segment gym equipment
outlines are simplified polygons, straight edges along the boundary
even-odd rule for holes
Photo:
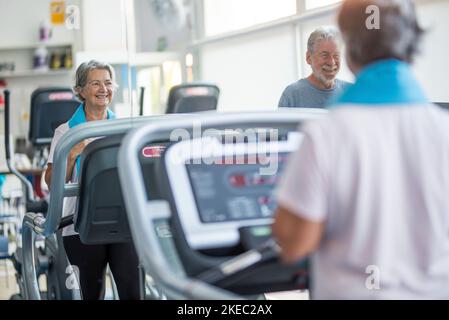
[[[119,181],[117,169],[117,154],[124,134],[107,137],[94,141],[87,146],[82,155],[81,162],[81,175],[79,185],[79,194],[77,212],[75,219],[75,230],[79,233],[81,241],[85,244],[106,244],[132,241]],[[151,184],[154,179],[154,163],[163,152],[167,143],[158,143],[151,146],[144,147],[141,153],[141,162],[145,172],[147,184]],[[147,197],[154,199],[159,199],[158,191],[152,188]]]
[[[60,220],[61,213],[54,219],[54,210],[62,210],[62,199],[66,196],[78,196],[76,215],[74,220],[76,229],[79,233],[82,241],[87,244],[93,244],[121,242],[130,240],[129,229],[127,225],[127,218],[121,198],[120,189],[116,169],[116,154],[121,141],[121,136],[133,126],[143,122],[150,121],[150,118],[140,118],[114,123],[108,121],[105,125],[101,125],[101,130],[96,130],[83,135],[78,142],[86,138],[100,137],[104,138],[93,142],[87,147],[81,158],[82,167],[79,185],[65,185],[65,174],[58,176],[59,171],[54,169],[64,166],[54,166],[52,181],[52,194],[47,219],[39,219],[35,222],[32,214],[26,217],[28,226],[35,231],[44,235],[50,235],[54,230],[54,221]],[[187,110],[185,104],[182,110],[191,112],[202,109],[201,104],[197,107],[198,96],[193,99],[189,99],[190,103]],[[33,292],[33,299],[39,299],[39,295],[33,282],[34,276],[30,269],[28,285]],[[65,158],[58,160],[58,146],[55,151],[54,163],[65,163]],[[185,101],[185,94],[172,101]],[[160,117],[152,117],[151,120],[159,120]],[[100,122],[95,122],[93,126],[98,127]],[[63,218],[69,223],[70,216]],[[154,150],[159,147],[155,146],[150,150]],[[152,161],[147,165],[152,166]],[[104,190],[109,190],[106,195]],[[200,95],[200,101],[204,97]],[[111,131],[107,130],[109,125]],[[80,126],[83,131],[84,126]]]
[[[79,199],[75,221],[75,229],[80,235],[82,242],[86,244],[102,244],[131,241],[131,236],[129,230],[126,213],[118,178],[116,156],[125,132],[120,135],[110,136],[93,142],[87,146],[81,157],[81,170]],[[212,110],[216,109],[219,92],[219,88],[213,84],[186,84],[173,87],[170,91],[168,109],[169,113],[176,113],[183,112],[193,113],[206,110]],[[141,161],[146,173],[145,180],[148,185],[154,181],[153,168],[155,161],[162,153],[169,141],[165,141],[143,148],[141,155]],[[148,196],[153,199],[158,198],[158,192],[152,188],[147,188]],[[103,190],[108,190],[107,194]]]
[[[33,162],[34,166],[40,168],[44,168],[47,162],[49,148],[56,128],[63,123],[69,120],[80,104],[80,102],[75,96],[71,88],[64,87],[46,87],[37,89],[31,94],[30,121],[28,138],[34,149]],[[40,187],[40,180],[35,186],[37,194],[43,196]]]
[[[80,102],[76,99],[71,89],[62,87],[50,87],[48,88],[39,88],[32,93],[31,102],[29,139],[35,150],[35,158],[40,159],[34,163],[41,167],[45,165],[46,161],[44,154],[44,150],[48,148],[56,128],[71,117],[74,111],[78,106]],[[46,285],[47,289],[46,294],[46,299],[71,299],[77,294],[66,288],[65,284],[68,262],[62,247],[62,240],[59,234],[45,239],[45,244],[36,251],[35,268],[37,268],[39,274],[45,274],[46,278]],[[26,186],[27,212],[31,212],[45,214],[49,205],[44,200],[38,201],[30,201],[33,197],[33,188],[27,181],[23,181],[23,175],[21,179]],[[23,273],[22,268],[24,268],[22,256],[23,251],[19,247],[14,263],[18,269],[18,282],[23,283]],[[23,299],[28,297],[25,285],[21,285]],[[36,194],[41,195],[40,188],[40,180],[36,185]]]
[[[119,152],[119,175],[127,211],[132,235],[140,258],[145,268],[170,298],[216,299],[236,298],[240,295],[258,294],[272,291],[307,288],[307,259],[293,266],[282,265],[278,259],[277,247],[270,238],[270,226],[274,205],[271,195],[278,175],[264,178],[256,174],[261,167],[259,163],[249,165],[248,160],[264,155],[258,148],[279,156],[277,164],[281,169],[286,155],[298,145],[290,132],[296,132],[297,126],[305,120],[320,116],[324,111],[298,110],[288,112],[226,114],[219,117],[205,116],[195,120],[201,122],[202,128],[198,129],[192,119],[174,120],[146,125],[129,133],[125,138]],[[175,130],[180,130],[189,137],[194,133],[210,134],[212,128],[215,136],[181,142],[169,147],[156,170],[159,174],[158,185],[164,200],[148,200],[141,164],[138,155],[143,146],[166,139]],[[262,139],[242,135],[241,130],[251,129],[256,132],[278,128],[279,136]],[[244,163],[227,166],[225,161],[209,166],[204,166],[201,161],[213,164],[215,160],[240,158]],[[254,184],[242,184],[247,178]]]
[[[64,280],[59,278],[64,274],[66,262],[60,255],[57,247],[61,245],[56,238],[50,238],[45,240],[45,246],[37,250],[35,255],[31,256],[32,267],[37,274],[45,274],[47,281],[47,299],[52,299],[56,298],[60,299],[67,298],[73,294],[64,287],[60,285]],[[6,98],[5,113],[5,135],[6,157],[8,167],[11,173],[18,177],[22,184],[24,190],[25,200],[25,206],[26,212],[31,212],[37,215],[41,215],[46,212],[48,205],[45,200],[35,200],[34,195],[33,188],[30,182],[19,172],[15,168],[11,158],[11,149],[9,135],[10,130],[9,128],[10,94],[8,90],[5,94]],[[28,299],[27,287],[24,278],[24,268],[26,268],[24,261],[24,254],[23,247],[18,247],[12,258],[16,271],[16,278],[20,292],[18,297]],[[32,237],[30,245],[35,249],[35,239]]]
[[[56,128],[63,123],[69,120],[78,107],[80,102],[75,96],[71,88],[65,87],[46,87],[37,89],[32,93],[31,100],[31,104],[29,133],[28,138],[35,150],[34,158],[37,159],[34,163],[43,168],[47,162],[44,150],[49,148]],[[54,236],[46,238],[43,253],[47,260],[46,274],[47,280],[47,299],[52,300],[70,300],[78,297],[79,293],[69,290],[66,285],[67,271],[69,264],[63,247],[61,231],[58,231]],[[36,193],[41,194],[40,187],[40,180],[36,184]],[[46,210],[41,213],[46,214]],[[62,224],[67,224],[67,221]]]
[[[70,88],[60,87],[50,87],[46,88],[39,88],[32,93],[31,100],[31,105],[29,135],[28,137],[30,142],[35,146],[49,146],[54,135],[54,132],[57,127],[70,119],[80,104],[80,100],[77,100],[73,92]]]
[[[166,113],[185,113],[207,111],[213,111],[217,109],[218,100],[220,91],[216,85],[204,83],[187,83],[170,88]]]
[[[50,199],[48,211],[46,217],[33,213],[27,213],[24,218],[23,227],[23,237],[24,265],[30,266],[34,263],[32,257],[33,253],[32,238],[35,234],[50,237],[54,235],[61,226],[61,221],[65,221],[65,225],[73,223],[73,216],[61,218],[63,210],[63,201],[65,197],[80,196],[84,199],[90,195],[84,192],[81,196],[80,192],[80,185],[90,180],[82,177],[79,184],[66,184],[65,180],[66,174],[66,166],[61,164],[65,164],[67,157],[71,150],[76,144],[85,139],[97,137],[108,137],[113,139],[110,146],[106,138],[92,142],[93,146],[88,146],[87,151],[92,150],[97,145],[104,146],[99,150],[101,151],[105,145],[112,147],[121,140],[113,140],[135,127],[151,121],[157,122],[166,117],[179,117],[179,115],[170,115],[168,116],[160,116],[98,121],[84,123],[72,129],[65,134],[64,138],[56,147],[54,155],[54,163],[52,175],[52,191]],[[37,277],[34,268],[30,267],[25,268],[24,278],[27,290],[29,294],[29,299],[38,300],[42,298],[37,285]],[[89,175],[91,171],[86,169],[86,165],[90,160],[86,160],[86,156],[90,158],[97,159],[93,153],[87,153],[82,156],[84,160],[83,172],[84,169]],[[91,190],[100,194],[113,187],[109,184],[107,189],[92,188]],[[100,161],[98,164],[92,163],[92,170],[101,167],[102,163]],[[84,204],[81,204],[81,210],[76,211],[83,216],[84,210]],[[99,157],[105,154],[108,155],[107,149],[105,153],[99,152]],[[75,219],[75,223],[79,226],[78,215]],[[82,228],[80,230],[80,237],[86,238],[81,234]],[[106,168],[106,176],[109,170]],[[105,240],[111,242],[111,238]],[[100,214],[105,211],[99,210]],[[94,194],[93,199],[96,199]]]

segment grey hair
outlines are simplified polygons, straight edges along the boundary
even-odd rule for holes
[[[338,43],[340,42],[341,38],[340,39],[340,34],[337,28],[332,26],[322,26],[313,31],[309,37],[307,45],[307,48],[310,53],[314,53],[316,45],[319,41],[326,40],[332,40]]]
[[[339,23],[348,52],[347,55],[353,63],[363,66],[378,60],[393,58],[411,63],[419,50],[419,45],[424,31],[418,23],[414,3],[410,0],[365,0],[361,6],[347,15],[352,15],[344,17],[340,14]],[[374,5],[379,8],[379,16],[380,28],[376,29],[375,28],[369,29],[366,26],[367,15],[364,10],[369,5]]]
[[[75,82],[75,86],[73,87],[76,97],[81,101],[86,100],[80,95],[79,91],[87,85],[87,81],[88,77],[90,71],[98,69],[105,70],[109,72],[111,79],[116,87],[115,80],[115,73],[113,67],[107,63],[102,62],[95,60],[90,60],[90,61],[82,63],[78,68],[76,72]]]

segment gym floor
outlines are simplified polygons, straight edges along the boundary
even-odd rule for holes
[[[19,292],[19,290],[14,276],[15,272],[14,268],[11,262],[4,260],[0,260],[0,300],[9,300],[11,296]],[[266,298],[270,300],[308,300],[309,296],[307,291],[291,291],[287,292],[272,293],[266,294]],[[45,286],[45,282],[43,278],[41,278],[41,285]],[[108,283],[106,288],[110,288],[110,284]]]
[[[15,271],[13,266],[11,262],[6,260],[0,260],[0,300],[9,300],[12,295],[18,293],[19,291],[15,278]]]

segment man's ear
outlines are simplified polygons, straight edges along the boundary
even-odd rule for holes
[[[306,53],[306,60],[307,64],[311,65],[312,63],[312,58],[311,60],[312,53],[308,50]]]

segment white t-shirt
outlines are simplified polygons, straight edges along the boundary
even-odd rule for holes
[[[299,150],[290,159],[278,191],[278,203],[304,219],[325,223],[325,229],[320,246],[312,256],[312,297],[318,299],[449,299],[449,112],[433,106],[395,106],[365,107],[347,106],[334,109],[323,119],[309,123],[301,129],[305,135]]]
[[[48,159],[48,163],[52,165],[53,161],[54,151],[57,144],[61,137],[69,130],[69,126],[67,122],[62,124],[56,128],[54,136],[52,140]],[[65,197],[63,204],[63,217],[70,215],[75,213],[77,197]],[[74,225],[73,224],[63,229],[63,236],[77,235],[74,229]],[[76,182],[77,178],[76,170],[76,166],[75,164],[72,174],[72,182]],[[50,195],[51,197],[51,192]]]

